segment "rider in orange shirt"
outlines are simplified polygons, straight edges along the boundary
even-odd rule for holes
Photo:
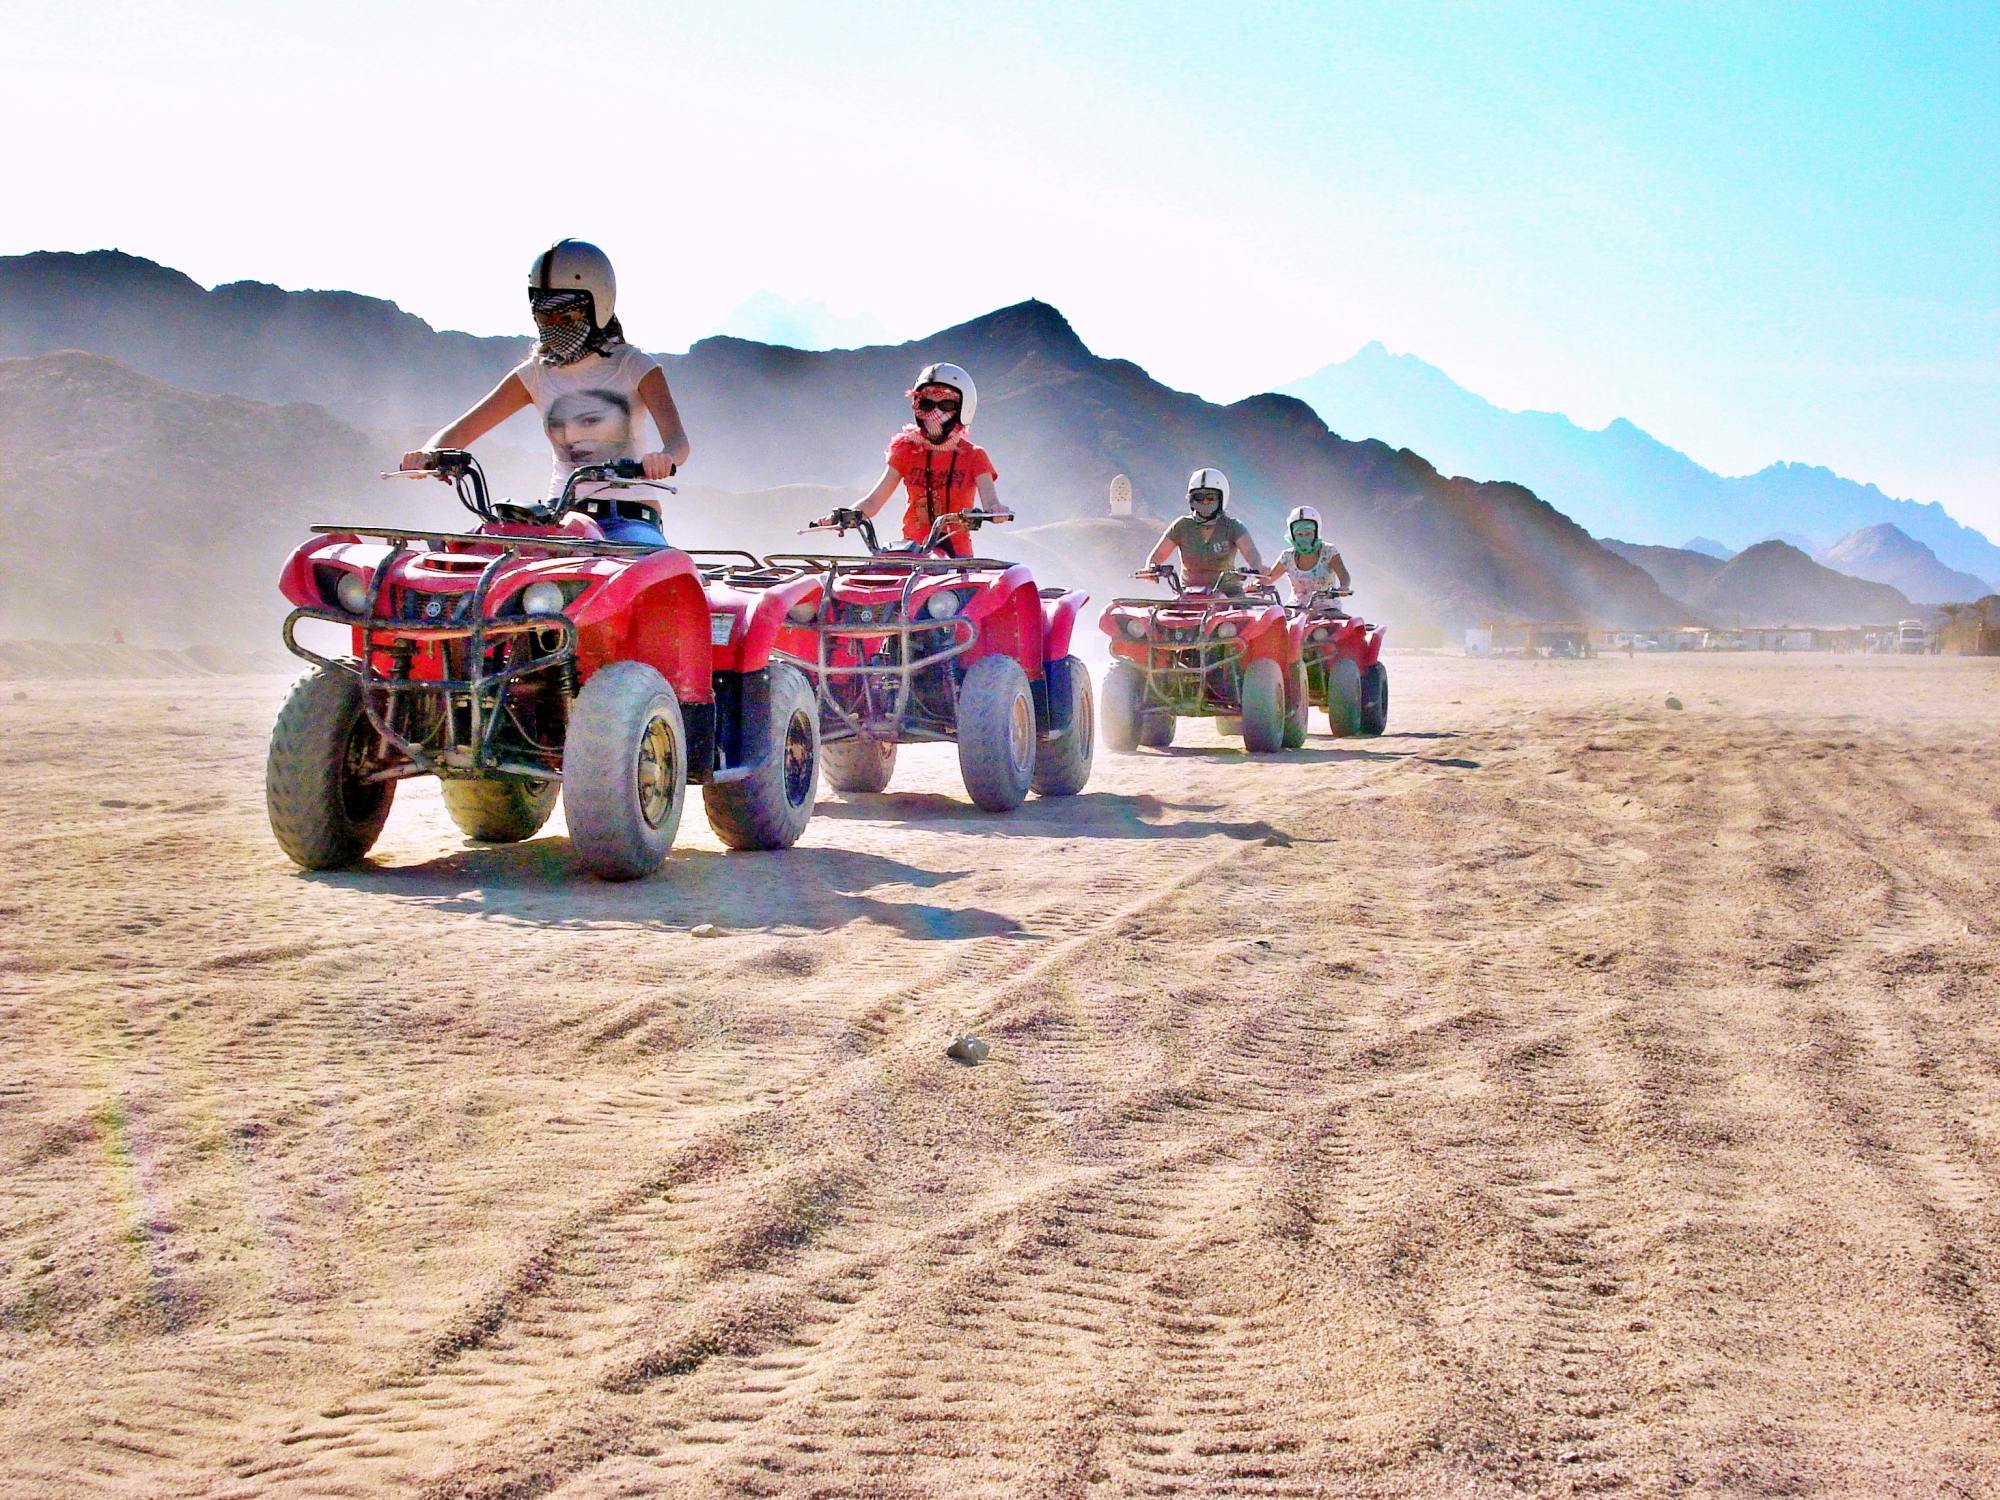
[[[854,516],[873,518],[900,485],[907,491],[902,535],[908,542],[925,542],[938,518],[967,510],[1000,511],[995,482],[998,474],[987,452],[971,441],[968,430],[977,406],[977,391],[969,374],[956,364],[936,363],[924,368],[909,393],[914,421],[895,436],[886,450],[884,472],[856,508],[836,511],[819,524],[838,524]],[[940,545],[954,557],[972,556],[970,533],[961,526],[945,531]]]

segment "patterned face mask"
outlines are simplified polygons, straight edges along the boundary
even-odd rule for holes
[[[589,293],[582,291],[534,291],[530,292],[531,311],[537,327],[537,356],[543,363],[558,366],[571,364],[588,352],[596,331],[592,322],[593,302]]]

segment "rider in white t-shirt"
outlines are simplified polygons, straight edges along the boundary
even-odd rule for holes
[[[1303,604],[1316,592],[1335,587],[1345,589],[1351,586],[1350,576],[1337,550],[1325,543],[1320,534],[1320,517],[1316,508],[1304,504],[1290,511],[1287,523],[1288,546],[1263,576],[1263,583],[1273,584],[1282,578],[1290,581],[1293,603]]]
[[[655,360],[626,342],[614,312],[616,283],[608,258],[597,247],[578,240],[562,240],[537,257],[530,274],[529,298],[538,333],[534,351],[471,409],[433,436],[423,449],[403,455],[404,469],[429,468],[432,449],[464,448],[529,404],[536,408],[553,450],[550,497],[558,496],[575,468],[625,459],[639,460],[648,479],[666,479],[687,459],[691,449],[663,372]],[[621,486],[584,484],[576,492],[609,540],[665,544],[656,507]],[[649,450],[642,439],[648,417],[659,434],[659,448]]]

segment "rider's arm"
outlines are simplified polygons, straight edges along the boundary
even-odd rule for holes
[[[1167,528],[1147,559],[1147,566],[1156,567],[1168,562],[1178,550],[1179,546],[1175,523]]]
[[[1237,539],[1237,550],[1248,565],[1248,570],[1252,572],[1261,572],[1264,567],[1252,537],[1247,530]]]
[[[1330,556],[1330,566],[1338,581],[1338,586],[1344,589],[1351,588],[1351,578],[1348,570],[1337,550]]]
[[[899,486],[901,478],[894,469],[886,466],[871,490],[858,502],[856,507],[864,517],[871,518],[880,511]]]
[[[532,399],[518,375],[510,372],[499,384],[464,414],[430,437],[423,448],[406,453],[400,466],[406,469],[426,468],[426,453],[439,449],[464,449],[508,418],[529,405]]]
[[[670,477],[675,468],[688,462],[691,447],[663,371],[656,366],[642,377],[638,386],[638,393],[652,417],[661,437],[661,448],[658,453],[645,455],[646,478],[657,479]]]
[[[1291,549],[1285,549],[1271,566],[1263,571],[1260,578],[1261,583],[1268,586],[1276,583],[1280,577],[1284,575],[1292,555]]]
[[[1003,512],[1007,509],[998,498],[993,475],[982,473],[976,479],[977,502],[979,509],[990,512]]]

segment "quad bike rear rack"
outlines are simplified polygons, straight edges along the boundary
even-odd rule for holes
[[[1145,660],[1136,664],[1142,672],[1146,705],[1185,713],[1191,695],[1196,712],[1228,714],[1240,711],[1240,701],[1211,691],[1211,673],[1228,667],[1231,681],[1238,681],[1245,642],[1239,637],[1220,638],[1212,635],[1215,614],[1275,600],[1267,589],[1215,596],[1196,606],[1183,595],[1169,600],[1153,597],[1112,599],[1108,608],[1146,611],[1147,631],[1141,640],[1119,633],[1122,644],[1144,648]],[[1162,627],[1159,617],[1163,611],[1193,612],[1201,611],[1195,625],[1170,627],[1188,633],[1189,639],[1160,641]]]
[[[499,754],[493,741],[504,716],[505,688],[517,678],[552,669],[561,673],[566,695],[574,696],[575,626],[565,614],[529,614],[501,619],[486,618],[483,605],[500,570],[526,548],[539,549],[552,543],[542,538],[509,539],[485,565],[452,622],[433,624],[381,616],[380,609],[386,579],[416,540],[466,541],[462,534],[334,527],[314,527],[319,533],[376,537],[397,543],[372,573],[365,614],[358,616],[330,608],[298,607],[283,622],[283,639],[289,651],[322,668],[349,672],[361,680],[363,713],[385,743],[404,756],[407,763],[370,771],[368,781],[387,781],[429,774],[445,778],[501,774],[544,781],[561,778],[561,750],[550,750],[545,761],[531,762]],[[390,723],[397,694],[434,693],[446,703],[447,738],[451,709],[461,698],[469,711],[468,749],[432,752],[398,732]],[[467,678],[416,678],[407,676],[414,643],[466,640]],[[326,657],[298,643],[294,629],[305,618],[360,630],[360,661]],[[496,672],[485,671],[488,644],[532,632],[555,632],[559,644]],[[641,545],[555,540],[557,550],[620,555],[658,550]],[[385,652],[395,661],[391,676],[376,671],[376,657]]]
[[[836,743],[860,737],[909,741],[950,741],[956,737],[950,723],[928,723],[914,714],[914,677],[963,655],[979,643],[978,624],[960,615],[918,621],[910,618],[910,595],[922,579],[948,573],[1001,572],[1015,564],[995,559],[879,555],[863,556],[780,552],[756,561],[756,568],[728,570],[725,576],[756,587],[815,572],[821,576],[821,605],[811,625],[816,637],[816,657],[809,660],[775,648],[771,656],[801,668],[812,682],[821,710],[823,742]],[[869,574],[903,575],[899,599],[877,620],[831,618],[839,605],[835,587],[841,580]],[[859,679],[862,712],[851,710],[832,691],[836,679]],[[830,661],[830,643],[838,638],[856,641],[860,664],[846,665]],[[912,658],[913,637],[920,632],[946,632],[947,641]],[[955,717],[957,682],[946,673]],[[873,661],[864,642],[884,642]],[[886,702],[878,705],[877,684],[885,688]]]

